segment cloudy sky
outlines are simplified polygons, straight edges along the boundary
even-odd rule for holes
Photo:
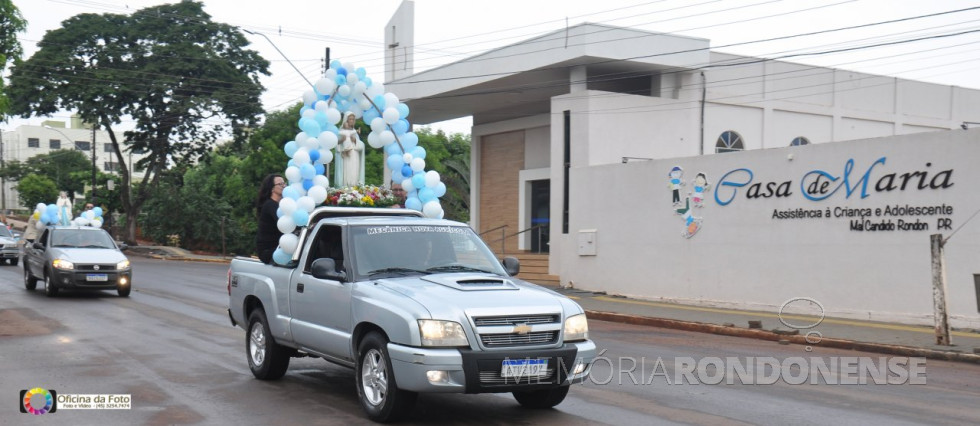
[[[709,39],[714,50],[768,58],[797,55],[785,60],[950,85],[980,89],[980,1],[942,0],[625,0],[584,1],[578,0],[505,0],[483,1],[457,0],[415,0],[416,73],[492,49],[583,22],[595,22]],[[204,0],[205,9],[215,20],[265,34],[304,75],[297,73],[264,37],[251,35],[252,47],[272,62],[272,75],[262,80],[268,92],[262,98],[266,110],[282,109],[299,100],[307,86],[304,78],[314,80],[321,74],[325,47],[331,48],[331,57],[365,67],[375,81],[383,77],[383,28],[402,0],[337,1],[333,0]],[[138,9],[168,2],[149,0],[14,0],[30,26],[20,39],[29,57],[46,31],[60,27],[60,21],[81,13],[129,13]],[[432,125],[450,132],[469,132],[467,119]],[[854,26],[859,28],[775,41],[763,40]],[[41,119],[12,119],[2,127],[9,128],[21,124],[38,124]],[[847,54],[827,52],[853,48]],[[928,18],[924,15],[958,11]],[[65,120],[68,113],[51,118]],[[881,22],[906,19],[889,25]]]

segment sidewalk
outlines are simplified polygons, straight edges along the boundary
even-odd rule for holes
[[[685,305],[671,303],[646,301],[580,290],[548,287],[573,299],[585,309],[590,319],[768,340],[775,343],[856,350],[885,354],[975,363],[980,364],[980,330],[956,330],[951,332],[952,347],[935,345],[935,336],[932,327],[825,317],[816,327],[796,331],[781,322],[777,313]],[[196,254],[180,248],[164,246],[130,246],[126,254],[169,260],[229,263],[233,257]],[[791,315],[792,324],[814,324],[821,318],[796,315]],[[749,321],[761,321],[761,328],[749,328]],[[22,229],[27,223],[11,221],[15,228]]]

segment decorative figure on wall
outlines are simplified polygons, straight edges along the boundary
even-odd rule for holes
[[[701,208],[703,207],[704,193],[709,189],[710,185],[705,174],[700,171],[696,176],[693,182],[693,192],[692,199],[694,207]]]
[[[683,180],[682,182],[683,171],[680,167],[674,166],[668,174],[669,179],[670,177],[668,186],[672,191],[672,202],[675,207],[680,205],[680,194],[681,188],[684,184]]]
[[[352,113],[347,111],[344,116],[341,129],[339,131],[339,144],[340,156],[342,160],[343,173],[341,185],[345,187],[355,186],[361,184],[361,168],[362,162],[361,158],[364,150],[364,144],[359,138],[358,131],[355,127],[356,116]]]
[[[691,238],[701,229],[702,217],[693,217],[690,202],[690,198],[685,198],[685,207],[675,209],[676,214],[682,215],[685,223],[685,227],[682,235],[686,238]]]

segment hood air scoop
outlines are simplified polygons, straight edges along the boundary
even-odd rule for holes
[[[422,277],[423,280],[459,290],[464,291],[512,290],[520,289],[510,280],[493,276],[465,274],[440,274]]]

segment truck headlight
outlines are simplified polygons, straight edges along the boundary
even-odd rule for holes
[[[117,262],[116,268],[117,270],[121,270],[126,269],[130,267],[130,262],[129,260],[125,260],[118,263]]]
[[[73,263],[63,259],[56,259],[52,261],[52,266],[57,269],[70,270],[74,269]]]
[[[459,323],[451,321],[433,320],[418,320],[419,327],[421,336],[422,346],[449,347],[464,346],[468,346],[468,341],[462,327]]]
[[[566,318],[564,325],[564,341],[567,342],[579,341],[588,339],[588,324],[585,314],[579,314]]]

